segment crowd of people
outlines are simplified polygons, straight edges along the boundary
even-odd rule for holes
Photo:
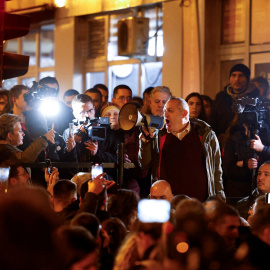
[[[0,253],[0,269],[20,269],[112,269],[117,270],[144,269],[269,269],[267,255],[270,250],[270,145],[268,105],[265,105],[264,115],[258,120],[246,116],[245,112],[252,114],[257,113],[256,104],[267,104],[268,82],[263,78],[250,79],[250,70],[243,63],[231,67],[228,84],[213,100],[208,96],[193,92],[184,99],[173,96],[170,89],[165,86],[150,87],[145,90],[142,98],[133,96],[132,89],[126,85],[115,86],[110,103],[108,88],[102,84],[97,84],[82,94],[72,88],[63,94],[63,102],[59,100],[59,84],[55,77],[47,77],[39,80],[39,86],[51,93],[57,93],[54,97],[60,107],[60,116],[46,116],[37,110],[37,102],[29,99],[32,90],[25,85],[17,85],[8,90],[0,90],[0,166],[9,170],[6,180],[1,174],[0,193],[0,241],[3,249]],[[133,103],[142,115],[150,115],[164,119],[164,127],[158,129],[145,125],[140,128],[136,125],[129,130],[122,130],[118,119],[122,108],[128,103]],[[119,184],[117,170],[110,168],[96,176],[73,165],[81,162],[90,164],[117,163],[118,146],[124,144],[124,163],[134,163],[133,167],[124,170],[123,183]],[[49,159],[53,162],[60,162],[68,166],[42,168],[34,165]],[[91,133],[94,128],[105,130],[106,137],[96,139]],[[110,124],[100,125],[102,117],[108,117]],[[244,113],[239,110],[239,106],[244,106]]]

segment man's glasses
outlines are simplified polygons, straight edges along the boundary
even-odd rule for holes
[[[132,97],[127,97],[121,96],[117,98],[118,100],[125,101],[126,99],[127,102],[132,100]]]

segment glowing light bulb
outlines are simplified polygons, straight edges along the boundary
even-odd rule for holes
[[[66,2],[66,0],[54,0],[55,5],[60,8],[65,6]]]
[[[189,245],[185,242],[181,242],[177,244],[176,249],[179,253],[186,253],[188,251],[189,247]]]

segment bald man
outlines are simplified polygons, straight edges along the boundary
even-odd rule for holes
[[[167,181],[163,180],[157,180],[159,181],[154,182],[151,187],[150,192],[150,199],[161,199],[166,200],[170,202],[174,195],[172,193],[171,187],[169,183]]]

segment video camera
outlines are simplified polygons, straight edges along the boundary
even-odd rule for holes
[[[268,107],[270,106],[270,101],[264,99],[256,98],[242,97],[244,98],[235,99],[232,108],[235,113],[239,113],[239,121],[244,124],[245,124],[252,130],[259,130],[262,126],[263,122],[268,120],[269,118],[269,111]]]
[[[55,98],[57,97],[59,93],[59,89],[57,88],[51,88],[47,86],[39,85],[38,82],[34,81],[30,91],[24,94],[24,99],[26,103],[27,103],[29,107],[36,108],[38,105],[39,101],[50,98]]]
[[[80,130],[79,128],[75,129],[74,134],[78,136],[82,137],[82,141],[92,140],[93,141],[103,141],[106,139],[107,129],[110,125],[110,118],[108,117],[102,117],[89,119],[91,118],[87,117],[85,121],[81,121],[73,120],[73,124],[78,127],[81,125],[85,126],[84,127],[84,131]]]

